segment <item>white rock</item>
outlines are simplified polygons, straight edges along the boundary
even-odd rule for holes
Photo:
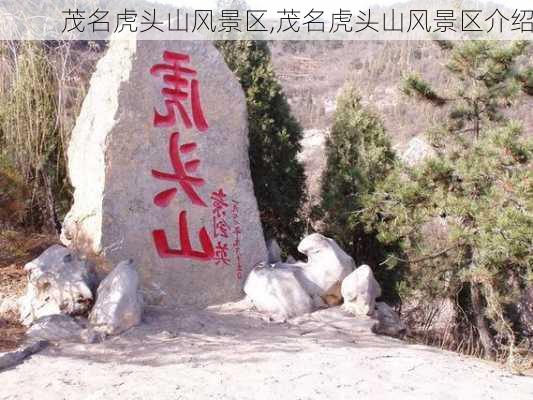
[[[30,325],[34,320],[48,315],[61,314],[77,315],[87,313],[93,301],[93,295],[91,289],[93,278],[92,270],[87,261],[81,259],[72,251],[62,246],[53,245],[37,258],[25,265],[25,269],[28,274],[28,283],[25,295],[21,298],[20,309],[21,320],[26,325]]]
[[[345,278],[342,282],[341,291],[344,301],[343,308],[355,315],[369,315],[373,313],[376,302],[376,298],[381,295],[381,289],[378,283],[375,279],[371,268],[367,265],[362,265]]]
[[[377,302],[375,309],[372,316],[379,321],[373,328],[374,332],[380,334],[396,337],[399,336],[406,331],[406,326],[400,319],[398,315],[390,306],[383,302]]]
[[[27,332],[27,336],[33,339],[45,340],[51,342],[70,341],[77,342],[81,341],[81,334],[83,327],[73,318],[71,316],[58,314],[43,317],[36,320],[34,322]]]
[[[89,322],[96,332],[103,333],[109,335],[116,335],[140,323],[143,309],[143,301],[139,286],[139,279],[137,270],[132,260],[127,260],[119,263],[101,283],[98,288],[95,304],[89,316]]]
[[[16,321],[20,319],[20,313],[19,306],[20,298],[16,296],[8,295],[0,293],[0,319],[8,320],[12,321]]]
[[[312,311],[312,303],[311,299],[295,276],[293,269],[280,266],[273,267],[265,263],[261,263],[254,268],[249,275],[245,283],[244,290],[248,298],[259,312],[269,315],[272,320],[277,321],[285,321],[290,318],[307,313]]]
[[[255,264],[268,259],[249,167],[248,137],[246,100],[241,86],[213,44],[209,41],[143,40],[133,37],[128,40],[111,40],[105,55],[101,58],[91,79],[90,86],[71,137],[68,152],[68,171],[74,190],[74,203],[63,224],[62,241],[67,245],[107,261],[105,269],[131,257],[140,268],[139,273],[143,287],[149,301],[159,301],[167,306],[188,305],[201,307],[240,299],[245,277]],[[178,91],[187,93],[187,99],[170,99],[163,91],[171,88],[174,81],[179,81]]]
[[[299,268],[297,276],[303,286],[313,299],[315,306],[332,305],[340,304],[341,300],[341,293],[340,289],[342,280],[352,272],[355,266],[353,259],[341,249],[335,241],[320,234],[315,233],[308,236],[301,241],[297,250],[306,255],[308,259],[307,263],[296,263],[291,265]]]
[[[413,138],[407,143],[406,148],[400,155],[400,159],[408,166],[412,167],[420,164],[426,160],[436,155],[435,149],[428,143],[426,139],[417,136]]]

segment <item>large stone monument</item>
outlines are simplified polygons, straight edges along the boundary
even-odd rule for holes
[[[106,54],[98,63],[72,137],[68,153],[70,179],[75,189],[73,206],[64,222],[62,238],[66,244],[93,255],[108,266],[130,258],[137,264],[148,302],[202,306],[239,299],[244,279],[255,264],[268,258],[249,169],[246,103],[241,87],[211,42],[173,41],[139,41],[131,39],[112,41]]]

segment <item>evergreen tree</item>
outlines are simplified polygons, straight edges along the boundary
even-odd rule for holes
[[[450,57],[447,67],[457,85],[445,94],[438,93],[426,82],[413,74],[404,80],[404,91],[441,107],[449,107],[448,118],[440,125],[430,130],[429,138],[436,149],[436,155],[417,167],[410,169],[400,166],[381,184],[374,194],[363,199],[365,206],[364,218],[369,226],[378,230],[381,242],[400,245],[407,259],[392,255],[387,261],[392,265],[399,264],[409,270],[405,288],[420,291],[428,298],[446,296],[458,300],[458,307],[465,312],[469,322],[477,329],[479,340],[487,357],[494,357],[499,350],[506,350],[510,361],[514,360],[514,349],[523,331],[511,314],[523,288],[533,282],[533,141],[522,136],[520,123],[507,120],[503,111],[513,105],[521,90],[528,94],[528,70],[520,71],[521,57],[526,54],[527,45],[521,42],[504,45],[493,42],[467,42],[447,48]],[[428,235],[429,227],[445,224],[444,235]]]
[[[334,123],[326,144],[327,165],[322,177],[321,203],[317,215],[325,225],[325,233],[338,241],[343,248],[350,253],[358,265],[366,263],[376,267],[383,249],[375,239],[375,233],[366,231],[360,217],[363,207],[361,200],[362,196],[373,193],[378,182],[384,178],[393,167],[394,155],[382,122],[376,115],[362,106],[360,98],[353,84],[349,82],[338,97]],[[390,279],[381,280],[386,286]],[[381,271],[377,270],[378,279]]]
[[[297,160],[302,134],[301,128],[292,115],[286,98],[272,68],[271,57],[267,43],[262,41],[220,41],[216,45],[223,55],[229,67],[238,77],[246,96],[248,111],[250,145],[249,149],[251,173],[262,222],[266,238],[276,238],[284,248],[293,252],[303,233],[304,225],[299,214],[305,199],[305,177],[303,165]]]

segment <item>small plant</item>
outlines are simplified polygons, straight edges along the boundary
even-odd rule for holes
[[[277,81],[272,66],[271,57],[267,42],[257,41],[221,41],[216,44],[231,70],[235,73],[241,84],[246,96],[249,125],[249,149],[251,173],[264,231],[267,238],[276,238],[283,248],[295,254],[295,244],[301,240],[304,229],[304,223],[300,213],[305,199],[305,177],[303,165],[297,160],[297,155],[300,150],[300,141],[302,137],[302,129],[291,113],[289,105],[280,85]]]

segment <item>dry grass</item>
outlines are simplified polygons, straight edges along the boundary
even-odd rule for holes
[[[398,42],[360,41],[331,42],[323,41],[290,42],[277,41],[272,43],[272,51],[275,70],[289,99],[293,111],[299,121],[305,129],[320,128],[329,128],[332,123],[334,102],[339,90],[347,80],[353,80],[362,96],[363,102],[376,110],[383,119],[393,144],[402,145],[415,136],[420,134],[439,119],[445,110],[435,110],[432,106],[409,99],[403,95],[400,87],[402,76],[410,72],[419,72],[424,79],[433,83],[438,92],[445,92],[450,83],[448,74],[445,67],[446,56],[433,42],[402,41]],[[533,134],[533,115],[531,111],[533,100],[524,98],[512,109],[512,117],[522,120],[529,134]]]
[[[20,324],[15,322],[5,321],[0,318],[0,353],[14,350],[21,345],[25,338],[26,328]]]

